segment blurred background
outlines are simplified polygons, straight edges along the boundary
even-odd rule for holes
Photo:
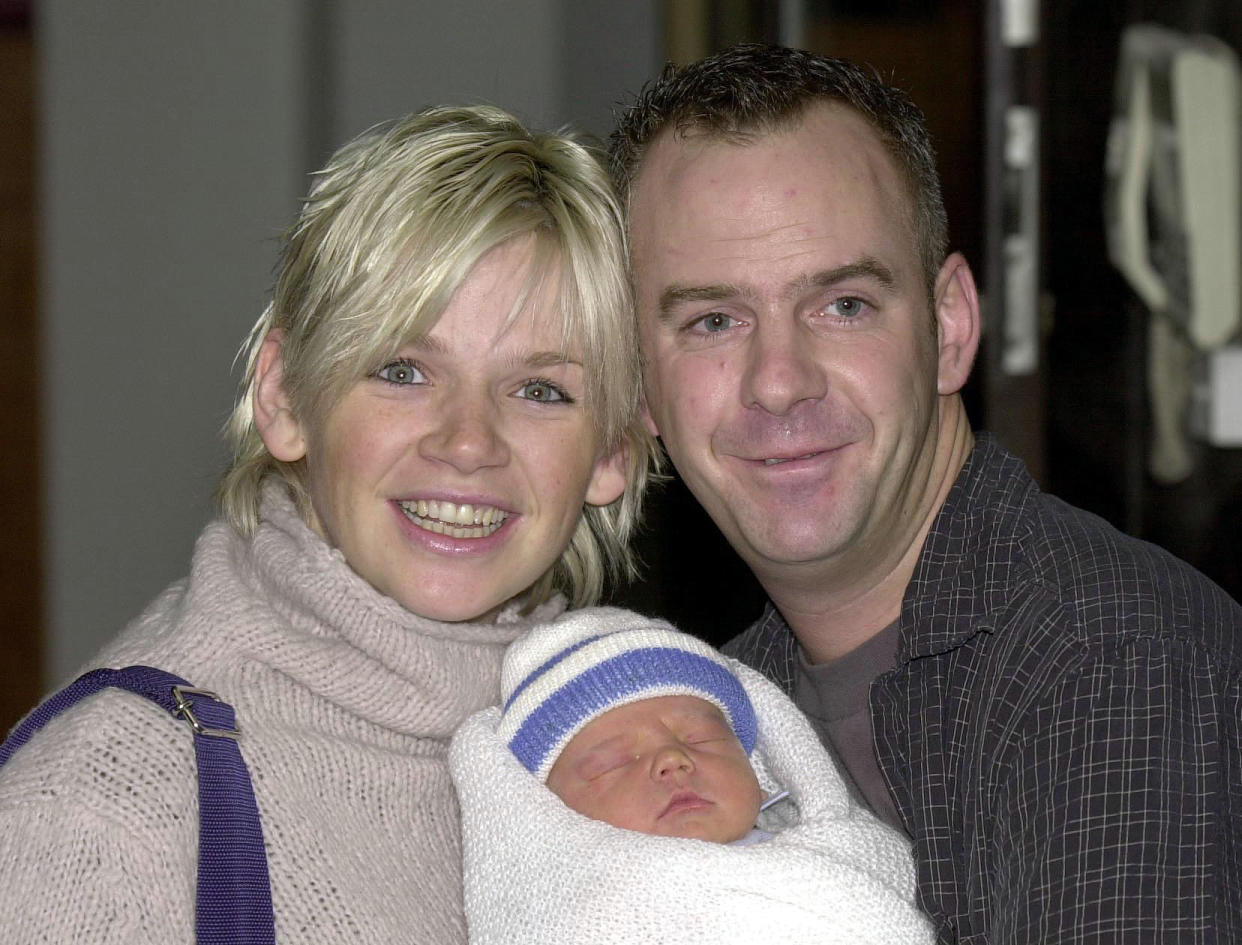
[[[267,299],[280,232],[293,218],[311,172],[343,141],[375,123],[433,103],[494,102],[539,128],[566,125],[606,138],[613,115],[666,60],[689,61],[740,40],[779,41],[870,63],[923,106],[937,144],[954,246],[967,254],[985,291],[985,346],[967,397],[975,426],[995,430],[1049,490],[1185,557],[1237,597],[1242,596],[1242,434],[1237,291],[1239,192],[1236,54],[1242,47],[1242,5],[1235,0],[985,0],[455,0],[270,0],[251,2],[0,0],[0,695],[0,732],[50,688],[67,680],[162,588],[185,573],[226,455],[219,434],[240,378],[232,357]],[[667,616],[719,643],[756,617],[763,595],[676,480],[654,497],[641,545],[647,579],[615,592],[614,600]]]

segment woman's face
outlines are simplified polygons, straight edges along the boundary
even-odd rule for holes
[[[492,619],[501,606],[530,587],[552,566],[569,542],[585,504],[606,505],[620,496],[626,485],[621,456],[600,457],[586,398],[581,353],[564,347],[555,310],[555,279],[548,278],[510,325],[504,324],[526,282],[533,247],[528,237],[502,245],[480,259],[427,337],[401,348],[379,371],[357,383],[331,412],[321,428],[302,429],[314,527],[364,579],[417,615],[448,621]]]

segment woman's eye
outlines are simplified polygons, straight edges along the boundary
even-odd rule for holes
[[[518,390],[516,396],[521,398],[543,403],[552,403],[557,402],[574,403],[573,399],[564,389],[552,382],[545,379],[533,379],[524,383]]]
[[[425,382],[425,377],[413,362],[403,359],[399,359],[385,365],[375,372],[375,376],[390,383],[398,385],[411,385]]]

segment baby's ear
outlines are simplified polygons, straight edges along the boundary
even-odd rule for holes
[[[749,756],[750,764],[755,773],[765,798],[765,804],[770,800],[775,807],[787,806],[787,802],[776,803],[773,799],[785,793],[784,785],[778,775],[771,768],[763,751],[762,735]]]
[[[303,427],[295,414],[284,382],[283,331],[274,328],[264,339],[256,360],[253,407],[255,427],[269,452],[277,460],[290,463],[299,461],[306,455],[307,445]]]

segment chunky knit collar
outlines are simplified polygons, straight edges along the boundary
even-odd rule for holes
[[[447,623],[419,617],[376,590],[349,567],[339,551],[332,548],[301,520],[284,488],[273,484],[264,490],[260,527],[252,539],[244,539],[223,521],[210,524],[197,542],[191,575],[176,601],[174,589],[153,604],[152,613],[172,605],[180,614],[161,642],[166,667],[209,689],[218,675],[229,682],[230,696],[240,710],[252,700],[279,714],[285,704],[293,721],[308,703],[337,706],[347,717],[402,735],[446,740],[468,715],[498,700],[500,668],[505,647],[533,624],[551,620],[565,608],[559,597],[521,618],[516,604],[505,609],[495,623]],[[142,618],[104,654],[110,666],[126,661],[126,638],[141,639],[149,660],[151,640],[141,630],[150,621]],[[266,692],[279,680],[283,693]],[[237,674],[248,681],[238,693]]]

